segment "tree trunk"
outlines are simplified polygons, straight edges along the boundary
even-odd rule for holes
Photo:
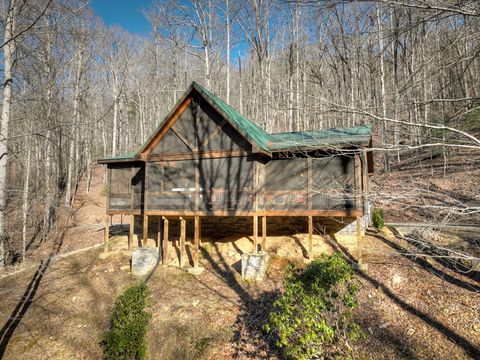
[[[226,8],[226,34],[227,38],[226,51],[226,100],[227,104],[230,104],[230,17],[229,0],[225,0]]]
[[[26,143],[27,147],[27,154],[26,161],[24,169],[24,186],[23,190],[22,213],[22,257],[22,262],[26,256],[27,229],[28,211],[28,202],[29,188],[30,172],[31,150],[31,139],[29,136]]]
[[[73,116],[74,124],[72,129],[73,131],[73,139],[70,139],[69,156],[67,170],[67,178],[65,198],[65,206],[70,207],[72,198],[72,180],[75,180],[75,185],[77,184],[78,178],[78,166],[79,168],[78,159],[79,155],[78,150],[78,129],[80,125],[80,113],[79,109],[80,103],[80,85],[83,62],[83,49],[82,49],[77,60],[77,64],[75,78],[74,100],[73,109]]]
[[[377,16],[378,34],[378,38],[380,57],[381,84],[381,91],[382,113],[382,137],[383,147],[385,147],[387,142],[386,132],[386,128],[385,119],[387,115],[386,112],[386,105],[385,82],[384,55],[384,51],[383,34],[381,26],[381,15],[380,8],[381,7],[377,6]],[[389,160],[388,151],[384,150],[384,171],[387,172],[389,171]]]
[[[114,72],[113,77],[113,93],[114,97],[113,112],[113,119],[112,140],[112,151],[111,155],[116,157],[117,151],[117,142],[118,120],[118,104],[119,98],[118,100],[119,94],[117,93],[118,91],[118,87],[116,74]]]
[[[0,141],[0,268],[5,266],[5,260],[6,254],[5,247],[5,243],[7,236],[5,229],[5,225],[6,189],[8,150],[7,146],[9,131],[9,127],[11,112],[14,54],[16,50],[15,41],[10,41],[14,35],[15,27],[15,18],[17,10],[17,4],[16,0],[11,0],[9,6],[5,25],[4,42],[6,44],[4,47],[4,71],[3,98],[1,124],[0,132],[2,137]]]

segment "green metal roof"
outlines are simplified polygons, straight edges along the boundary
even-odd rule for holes
[[[339,146],[343,147],[354,146],[367,146],[371,138],[371,126],[360,126],[348,128],[337,128],[309,131],[289,132],[269,134],[256,124],[246,118],[234,108],[200,85],[195,82],[193,82],[171,112],[167,115],[152,134],[145,144],[136,152],[132,152],[114,157],[99,159],[98,162],[123,161],[134,160],[139,157],[146,147],[179,105],[190,93],[194,89],[204,96],[204,98],[208,101],[244,136],[254,145],[260,150],[269,154],[276,151],[313,150],[311,149]]]
[[[288,132],[282,133],[270,134],[269,149],[271,151],[291,150],[300,149],[309,149],[340,146],[368,146],[371,136],[371,126],[356,126],[358,127],[325,129],[310,131]]]
[[[97,159],[98,162],[105,162],[116,161],[131,160],[135,160],[135,156],[137,155],[137,151],[135,151],[126,153],[116,156],[103,158]]]
[[[312,149],[321,147],[342,145],[343,146],[368,145],[371,137],[371,126],[360,126],[348,128],[335,128],[310,131],[288,132],[283,133],[269,134],[260,127],[246,118],[232,107],[198,84],[193,81],[193,87],[202,93],[224,112],[239,130],[243,130],[244,135],[250,140],[254,142],[258,147],[268,152],[284,150]]]

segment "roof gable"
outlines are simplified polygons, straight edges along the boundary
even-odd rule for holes
[[[176,122],[188,108],[192,102],[192,98],[196,93],[217,112],[224,118],[226,122],[238,132],[242,136],[259,152],[265,152],[265,142],[268,136],[262,129],[245,118],[241,114],[195,82],[193,82],[182,98],[177,103],[173,110],[168,114],[155,130],[151,136],[137,153],[136,157],[144,159],[159,143],[168,130],[173,127]],[[258,134],[264,133],[264,139],[261,145],[260,140],[251,135],[252,131]]]
[[[246,118],[235,109],[212,93],[195,82],[192,83],[171,111],[157,127],[150,137],[137,152],[112,158],[99,159],[99,162],[110,162],[144,160],[171,128],[191,103],[193,94],[197,94],[224,118],[225,122],[229,125],[252,145],[252,151],[269,155],[273,152],[309,150],[339,147],[340,148],[350,147],[369,146],[371,139],[371,126],[360,126],[348,128],[339,128],[269,134],[260,127]],[[196,150],[207,150],[202,148]]]

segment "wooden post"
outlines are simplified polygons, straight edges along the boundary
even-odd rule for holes
[[[169,222],[167,218],[163,217],[164,223],[164,232],[162,242],[162,264],[165,265],[166,265],[168,254],[168,250],[169,226]]]
[[[266,246],[267,228],[267,218],[266,216],[262,216],[262,242],[261,247],[262,251],[266,251]]]
[[[362,195],[363,211],[363,215],[367,215],[366,216],[367,225],[371,225],[371,217],[369,205],[369,188],[368,169],[368,165],[367,163],[368,159],[366,153],[366,151],[363,151],[360,156],[361,156],[362,162]]]
[[[132,214],[131,219],[129,226],[128,246],[129,251],[130,250],[133,242],[134,230],[135,216],[133,215]]]
[[[313,260],[313,216],[308,216],[308,252],[309,260]]]
[[[255,215],[253,218],[253,231],[254,249],[253,253],[258,253],[258,216]]]
[[[354,162],[354,185],[355,183],[354,190],[355,206],[355,210],[361,210],[362,208],[362,173],[360,157],[359,155],[355,155]]]
[[[358,263],[361,263],[362,261],[362,257],[361,238],[361,225],[360,221],[361,217],[357,216],[356,219],[356,223],[357,241],[357,247],[358,259]]]
[[[200,232],[200,220],[198,215],[195,215],[194,222],[194,250],[192,255],[193,259],[194,267],[197,268],[199,263],[199,252]]]
[[[161,240],[162,222],[162,217],[160,216],[158,217],[157,228],[157,233],[156,246],[159,247],[161,246]]]
[[[200,217],[199,216],[198,225],[198,229],[199,243],[199,247],[201,247],[202,241],[202,222]]]
[[[143,217],[143,242],[142,246],[146,246],[147,245],[148,237],[148,217],[149,216],[145,215]]]
[[[104,239],[104,251],[107,252],[109,251],[109,234],[110,220],[110,216],[107,214],[106,213],[104,220],[105,220]]]
[[[186,221],[184,218],[180,217],[180,252],[179,261],[180,267],[184,267],[185,254],[185,250],[186,230]]]
[[[313,164],[312,159],[310,156],[307,160],[307,206],[310,211],[312,209],[313,191]]]

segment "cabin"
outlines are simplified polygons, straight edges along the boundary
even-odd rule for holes
[[[312,257],[312,235],[315,224],[323,224],[327,232],[331,226],[353,226],[358,242],[363,234],[360,220],[368,211],[368,176],[373,170],[373,159],[368,149],[372,143],[371,127],[364,126],[269,134],[202,86],[193,82],[171,112],[166,116],[143,146],[137,151],[121,156],[99,159],[98,163],[106,165],[108,170],[105,242],[108,250],[109,225],[111,216],[116,214],[129,215],[131,219],[128,246],[132,245],[135,223],[139,224],[142,232],[138,246],[145,245],[154,226],[156,233],[153,237],[157,246],[161,246],[164,254],[168,251],[169,230],[172,237],[172,224],[177,224],[180,249],[180,264],[184,265],[187,228],[192,230],[192,266],[198,266],[202,228],[249,231],[253,239],[252,252],[265,249],[268,228],[277,229],[294,219],[304,225],[309,238],[308,253]]]

